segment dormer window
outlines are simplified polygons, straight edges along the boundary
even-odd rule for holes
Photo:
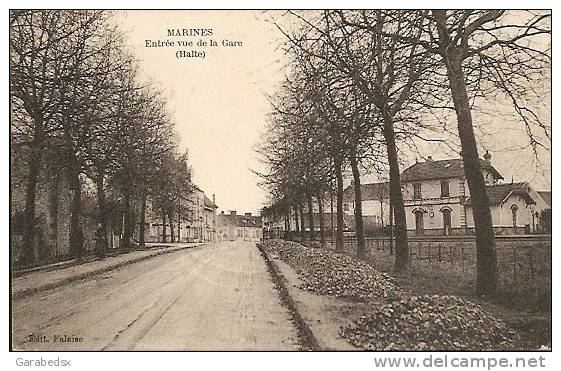
[[[419,200],[417,199],[422,199],[422,192],[421,183],[415,183],[414,185],[413,183],[414,191],[414,199]]]
[[[449,180],[445,179],[443,180],[441,180],[440,185],[441,191],[441,195],[440,193],[441,198],[448,197],[450,196],[449,189]]]

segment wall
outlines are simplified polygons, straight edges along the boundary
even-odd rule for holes
[[[417,210],[422,210],[426,212],[423,214],[424,230],[426,235],[443,235],[444,233],[443,229],[444,223],[442,209],[447,208],[451,209],[451,227],[456,229],[461,227],[461,214],[462,208],[459,203],[447,203],[443,201],[443,203],[439,204],[410,205],[405,207],[407,228],[414,233],[415,231],[416,223],[414,211]]]
[[[375,217],[381,227],[382,221],[384,226],[389,225],[390,205],[389,200],[385,200],[381,202],[378,200],[362,200],[362,212],[363,216],[368,216]],[[343,210],[345,214],[350,215],[354,215],[355,203],[353,202],[345,202]]]
[[[258,227],[242,227],[222,226],[217,228],[217,235],[219,241],[258,241],[262,240],[263,234],[262,228]]]
[[[432,180],[425,180],[418,182],[407,182],[402,187],[404,200],[414,200],[414,184],[421,183],[421,195],[423,199],[441,199],[441,187],[440,183],[442,179],[434,179]],[[467,185],[463,179],[457,178],[449,178],[449,195],[452,197],[463,196],[465,191],[466,195],[468,194]]]

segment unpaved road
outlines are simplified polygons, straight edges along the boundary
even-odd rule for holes
[[[29,350],[298,350],[297,335],[286,308],[281,305],[277,292],[272,284],[264,262],[253,242],[224,242],[190,249],[157,257],[96,276],[89,279],[12,301],[12,339],[14,349]],[[75,340],[80,337],[82,341],[62,342],[64,335]],[[34,341],[28,341],[30,335],[34,335]]]

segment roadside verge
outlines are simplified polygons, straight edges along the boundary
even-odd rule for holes
[[[132,251],[127,254],[112,256],[100,261],[98,260],[59,269],[33,272],[19,277],[13,278],[11,286],[12,299],[18,299],[30,295],[34,293],[51,289],[101,273],[113,270],[124,266],[142,261],[157,256],[187,249],[202,245],[204,243],[196,243],[194,244],[183,244],[172,247],[167,246],[159,249],[144,250]]]
[[[298,330],[298,334],[302,345],[305,350],[320,351],[361,351],[339,335],[340,327],[346,323],[339,314],[342,310],[346,310],[346,304],[334,298],[319,295],[300,289],[302,283],[293,268],[267,251],[261,244],[257,244],[266,263],[275,285],[278,289],[283,304],[287,306]]]

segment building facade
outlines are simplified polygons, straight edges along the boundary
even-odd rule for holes
[[[425,162],[418,162],[404,170],[401,177],[407,227],[410,235],[415,236],[448,235],[464,235],[474,234],[474,223],[469,190],[465,176],[462,159],[433,160],[430,156]],[[491,155],[486,151],[481,165],[489,197],[493,224],[496,234],[520,234],[543,233],[547,231],[547,215],[551,216],[551,192],[537,192],[526,182],[501,183],[503,177],[491,163]],[[361,185],[363,211],[366,232],[379,226],[388,225],[390,216],[389,195],[387,182]],[[345,213],[354,214],[354,192],[352,185],[345,190],[346,194],[344,207]]]
[[[147,201],[147,208],[145,234],[145,241],[150,242],[183,242],[210,242],[215,241],[217,237],[216,230],[216,210],[215,197],[214,194],[211,201],[198,186],[194,185],[192,191],[187,197],[182,197],[179,203],[178,212],[173,216],[172,220],[164,219],[159,211],[152,208],[152,203]],[[165,223],[165,239],[164,236],[164,221]]]
[[[263,237],[263,225],[261,216],[254,216],[250,213],[247,213],[238,215],[236,211],[231,211],[227,213],[223,211],[216,217],[217,233],[217,237],[219,241],[261,241]]]
[[[361,184],[362,211],[364,228],[368,232],[381,231],[390,225],[390,214],[389,189],[389,183],[385,182],[379,183]],[[354,185],[351,181],[351,185],[344,190],[343,202],[343,210],[346,215],[354,218],[355,207]],[[354,230],[354,219],[351,225]]]

